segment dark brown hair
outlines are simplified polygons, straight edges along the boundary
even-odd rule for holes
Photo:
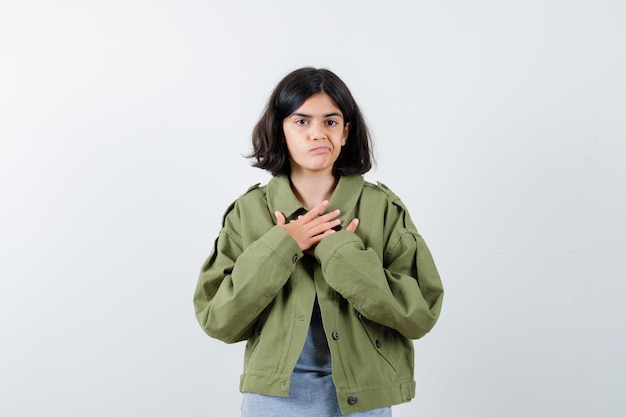
[[[252,136],[253,151],[248,157],[257,159],[252,166],[267,170],[275,176],[290,171],[289,155],[285,140],[282,122],[310,97],[316,94],[323,93],[327,94],[342,113],[345,123],[350,123],[349,135],[346,144],[342,149],[334,167],[334,175],[364,174],[372,168],[371,138],[364,119],[349,89],[339,77],[329,70],[306,67],[294,71],[283,78],[278,84],[272,94],[261,118],[255,127]]]

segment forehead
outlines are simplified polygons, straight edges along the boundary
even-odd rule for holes
[[[301,114],[305,114],[315,116],[337,115],[342,116],[342,112],[328,95],[324,93],[318,93],[307,98],[292,114],[298,113]]]

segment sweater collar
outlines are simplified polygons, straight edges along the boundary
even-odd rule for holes
[[[272,178],[267,185],[267,199],[269,208],[272,214],[276,211],[280,211],[288,219],[293,219],[298,214],[306,212],[306,210],[299,201],[292,191],[288,175],[283,174]],[[350,212],[357,202],[361,192],[364,182],[363,176],[359,175],[351,175],[349,176],[341,176],[335,189],[330,199],[327,211],[338,209],[344,214]]]

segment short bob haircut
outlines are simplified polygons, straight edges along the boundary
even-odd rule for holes
[[[334,166],[333,172],[335,176],[367,173],[371,169],[373,157],[371,152],[372,141],[364,119],[349,89],[339,77],[329,70],[306,67],[291,72],[280,81],[271,95],[263,114],[253,131],[252,137],[253,151],[248,157],[257,159],[252,166],[270,171],[275,176],[290,172],[289,155],[283,129],[283,121],[305,102],[309,97],[323,92],[328,95],[341,112],[345,123],[350,123],[349,135]]]

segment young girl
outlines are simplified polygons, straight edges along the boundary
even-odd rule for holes
[[[253,133],[253,166],[271,171],[273,177],[266,186],[253,186],[227,209],[212,252],[202,267],[194,298],[197,319],[208,335],[230,343],[247,340],[240,389],[243,393],[242,417],[361,416],[391,416],[391,405],[411,400],[415,396],[413,339],[423,337],[435,324],[440,312],[444,290],[430,253],[399,198],[384,185],[365,182],[362,175],[371,169],[370,137],[364,119],[348,88],[335,74],[325,69],[303,68],[288,74],[276,87]]]

